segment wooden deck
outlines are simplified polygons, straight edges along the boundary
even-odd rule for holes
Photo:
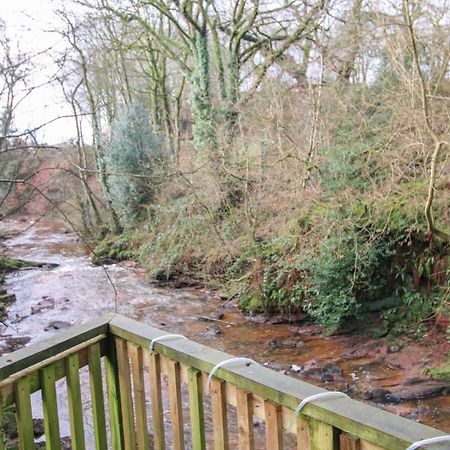
[[[167,333],[119,315],[110,315],[58,334],[54,337],[0,358],[0,398],[2,409],[15,403],[20,449],[34,450],[33,420],[30,394],[41,390],[45,427],[45,438],[48,450],[60,449],[58,408],[62,408],[56,393],[55,381],[65,377],[66,381],[72,445],[74,449],[86,450],[81,391],[88,387],[80,385],[80,368],[89,366],[89,384],[96,450],[131,450],[166,449],[183,450],[188,448],[226,450],[232,437],[237,441],[240,450],[260,450],[261,446],[255,447],[253,416],[263,420],[266,450],[284,449],[287,433],[291,434],[297,449],[308,450],[377,450],[381,449],[404,450],[415,441],[445,435],[439,431],[348,398],[323,399],[307,404],[289,428],[295,407],[305,398],[326,391],[254,363],[236,362],[218,369],[212,378],[208,393],[206,389],[208,375],[215,366],[233,356],[186,339],[173,339],[155,343],[153,352],[149,349],[151,341]],[[228,423],[230,407],[236,411],[236,436],[230,436]],[[164,416],[163,398],[168,400],[170,413]],[[212,439],[208,442],[204,424],[212,429]],[[186,420],[184,397],[188,399],[188,424]],[[0,439],[0,450],[5,446]],[[106,390],[102,384],[106,378]]]

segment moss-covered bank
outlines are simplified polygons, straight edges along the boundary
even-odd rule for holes
[[[219,212],[220,202],[206,210],[198,207],[190,197],[174,200],[167,206],[154,208],[148,219],[116,238],[110,237],[98,246],[98,254],[107,259],[136,258],[145,267],[152,278],[170,281],[181,277],[205,283],[238,298],[240,307],[249,313],[280,314],[295,316],[302,312],[332,331],[349,324],[367,314],[379,313],[387,329],[396,332],[406,332],[413,324],[417,332],[436,317],[448,314],[450,252],[448,244],[438,241],[421,231],[423,224],[417,210],[402,199],[402,192],[375,202],[363,194],[348,203],[335,203],[336,198],[323,199],[312,204],[302,204],[290,209],[290,217],[271,215],[261,209],[258,230],[251,229],[243,205],[233,205],[225,213]]]

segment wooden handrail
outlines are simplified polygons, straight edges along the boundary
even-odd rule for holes
[[[75,346],[99,335],[108,332],[108,325],[110,321],[114,316],[113,314],[107,314],[100,318],[89,321],[83,324],[58,333],[47,339],[43,340],[11,353],[0,357],[0,382],[4,380],[8,377],[22,370],[38,364]]]
[[[346,398],[324,400],[316,404],[308,404],[302,411],[302,415],[357,437],[376,446],[370,448],[379,448],[404,450],[412,443],[421,439],[443,436],[445,434],[433,428],[412,421],[358,401]],[[245,392],[250,392],[264,399],[293,411],[302,399],[325,390],[261,366],[252,365],[249,367],[221,368],[216,372],[217,377]],[[216,364],[231,357],[231,355],[189,340],[158,342],[155,347],[158,353],[189,368],[193,368],[208,374]],[[110,333],[133,344],[147,348],[153,339],[166,333],[157,329],[122,316],[114,316],[109,324]],[[283,425],[287,428],[287,422],[283,419]]]
[[[231,355],[189,340],[156,341],[153,351],[148,348],[152,341],[166,333],[158,329],[119,315],[107,315],[74,328],[0,358],[0,400],[3,406],[16,403],[18,431],[22,450],[34,449],[32,428],[31,393],[41,389],[47,443],[50,450],[59,448],[58,408],[59,404],[55,381],[66,376],[72,440],[76,449],[85,450],[83,411],[79,373],[81,367],[88,365],[94,429],[95,447],[100,450],[106,450],[109,441],[114,450],[147,450],[149,445],[146,403],[146,384],[150,381],[150,395],[152,404],[153,446],[159,450],[166,450],[166,441],[162,397],[167,397],[170,405],[171,448],[181,450],[185,448],[182,381],[186,383],[188,393],[192,444],[195,450],[206,450],[204,396],[210,396],[213,428],[214,450],[228,449],[227,403],[236,406],[239,449],[254,450],[253,415],[263,419],[265,423],[267,449],[278,450],[283,448],[283,432],[289,432],[292,415],[298,404],[306,398],[327,391],[257,364],[241,364],[219,367],[212,378],[210,393],[205,391],[208,375],[222,361],[229,359]],[[405,450],[410,444],[423,439],[445,436],[442,432],[349,398],[334,398],[308,403],[301,411],[295,431],[298,447],[314,450],[356,449],[367,450]],[[161,374],[167,377],[167,391],[162,387]],[[106,377],[107,401],[103,391],[102,376]],[[106,402],[109,415],[109,432],[106,422]]]

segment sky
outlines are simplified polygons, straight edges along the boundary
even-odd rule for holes
[[[35,66],[32,71],[32,76],[26,89],[22,88],[21,96],[28,92],[30,87],[37,86],[20,104],[15,111],[14,122],[15,128],[20,132],[39,127],[48,122],[53,122],[42,127],[36,134],[40,143],[53,144],[61,143],[75,136],[75,129],[73,119],[69,118],[57,118],[71,113],[70,108],[64,101],[60,89],[56,86],[44,85],[55,72],[55,68],[50,57],[44,54],[34,59]],[[35,54],[50,48],[56,49],[61,48],[63,44],[61,38],[50,30],[58,25],[52,10],[61,0],[0,0],[0,17],[5,23],[8,36],[13,43],[17,42],[21,52]]]

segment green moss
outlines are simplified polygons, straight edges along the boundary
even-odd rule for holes
[[[4,257],[0,257],[0,271],[5,273],[23,268],[44,267],[42,266],[47,265],[47,263],[32,261],[12,258]]]
[[[431,377],[431,378],[443,380],[450,381],[450,359],[449,362],[445,365],[438,367],[434,367],[425,369],[424,371],[424,375]]]
[[[133,258],[134,254],[130,243],[126,234],[124,234],[119,236],[113,235],[108,236],[98,243],[95,248],[93,256],[91,258],[93,264],[100,264],[114,261],[118,262]]]
[[[254,292],[250,293],[243,294],[240,298],[239,303],[239,308],[246,312],[252,313],[253,312],[263,312],[262,296]]]

